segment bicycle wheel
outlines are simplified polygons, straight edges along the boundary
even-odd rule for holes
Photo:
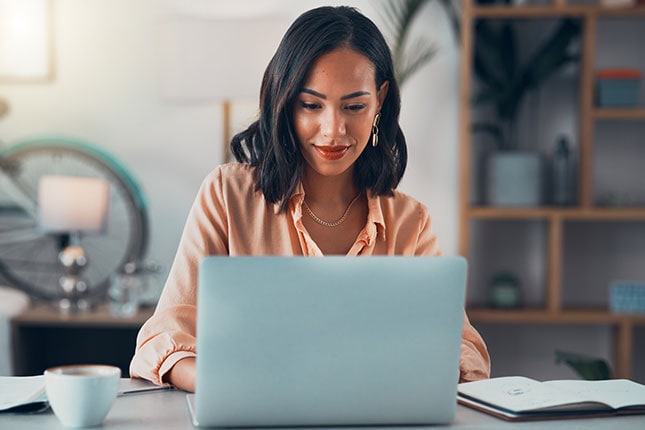
[[[148,222],[146,205],[141,189],[126,168],[107,152],[80,140],[57,137],[44,137],[21,142],[0,152],[0,275],[12,285],[38,298],[52,300],[62,297],[58,279],[65,273],[58,261],[58,253],[68,244],[69,234],[46,234],[39,231],[37,213],[37,194],[39,179],[45,175],[63,175],[101,178],[110,182],[110,199],[105,233],[82,236],[81,243],[90,262],[83,274],[87,281],[90,297],[102,297],[106,292],[110,275],[126,263],[142,259],[146,251],[148,239]]]

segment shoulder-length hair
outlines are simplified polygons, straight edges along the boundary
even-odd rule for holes
[[[263,76],[260,95],[259,118],[244,131],[234,136],[231,142],[231,150],[237,161],[251,164],[255,169],[256,188],[262,191],[266,200],[271,203],[280,203],[281,210],[285,210],[301,178],[304,162],[293,123],[292,111],[310,69],[319,56],[341,47],[348,47],[368,58],[374,65],[376,90],[388,80],[389,87],[380,112],[378,147],[368,145],[357,160],[354,169],[354,181],[361,191],[369,190],[376,195],[391,195],[401,179],[407,165],[407,149],[404,135],[399,125],[400,101],[400,91],[394,75],[392,56],[384,37],[373,22],[352,7],[341,6],[337,7],[320,7],[306,12],[296,19],[286,32]]]

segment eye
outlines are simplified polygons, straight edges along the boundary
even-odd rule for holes
[[[366,107],[365,106],[364,104],[353,104],[347,106],[346,109],[351,111],[353,112],[357,112],[362,110]]]
[[[319,109],[321,108],[320,104],[316,103],[310,103],[302,101],[301,100],[300,104],[302,108],[309,110],[314,110]]]

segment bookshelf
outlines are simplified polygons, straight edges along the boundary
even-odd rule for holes
[[[634,333],[639,326],[645,326],[645,315],[620,315],[609,312],[607,303],[600,306],[574,306],[563,300],[565,290],[570,285],[564,285],[563,274],[568,269],[565,254],[565,243],[568,227],[584,223],[611,223],[619,226],[636,223],[645,226],[645,206],[604,207],[599,205],[595,184],[595,156],[599,123],[617,124],[638,123],[645,128],[645,108],[641,107],[615,109],[596,107],[594,99],[594,71],[597,67],[598,43],[603,34],[598,27],[601,20],[639,20],[645,26],[645,6],[623,7],[612,7],[593,4],[570,4],[565,0],[554,0],[551,4],[531,6],[476,5],[473,0],[463,0],[461,34],[462,46],[461,61],[460,124],[465,125],[472,124],[472,110],[471,99],[474,86],[473,55],[475,45],[474,24],[477,19],[512,20],[526,20],[572,18],[581,20],[580,59],[577,69],[579,86],[577,100],[572,101],[577,111],[576,127],[578,144],[577,199],[575,206],[505,207],[488,206],[473,199],[473,177],[477,160],[473,153],[473,137],[468,126],[462,126],[460,132],[460,228],[459,253],[473,260],[478,238],[473,232],[474,223],[495,222],[502,230],[505,224],[528,222],[537,223],[543,236],[544,250],[542,254],[543,280],[539,283],[544,297],[537,303],[514,309],[493,309],[484,304],[468,302],[468,314],[472,322],[503,325],[525,324],[546,325],[578,325],[611,327],[614,377],[632,378],[635,342]],[[467,294],[481,297],[486,285],[471,276]]]

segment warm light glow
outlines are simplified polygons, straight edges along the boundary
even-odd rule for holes
[[[39,220],[41,229],[45,232],[100,232],[104,229],[107,216],[110,189],[107,181],[96,178],[61,176],[44,176],[40,179],[38,193]]]
[[[4,78],[27,79],[44,79],[49,77],[51,57],[50,46],[50,24],[48,16],[49,0],[0,0],[0,77]]]

